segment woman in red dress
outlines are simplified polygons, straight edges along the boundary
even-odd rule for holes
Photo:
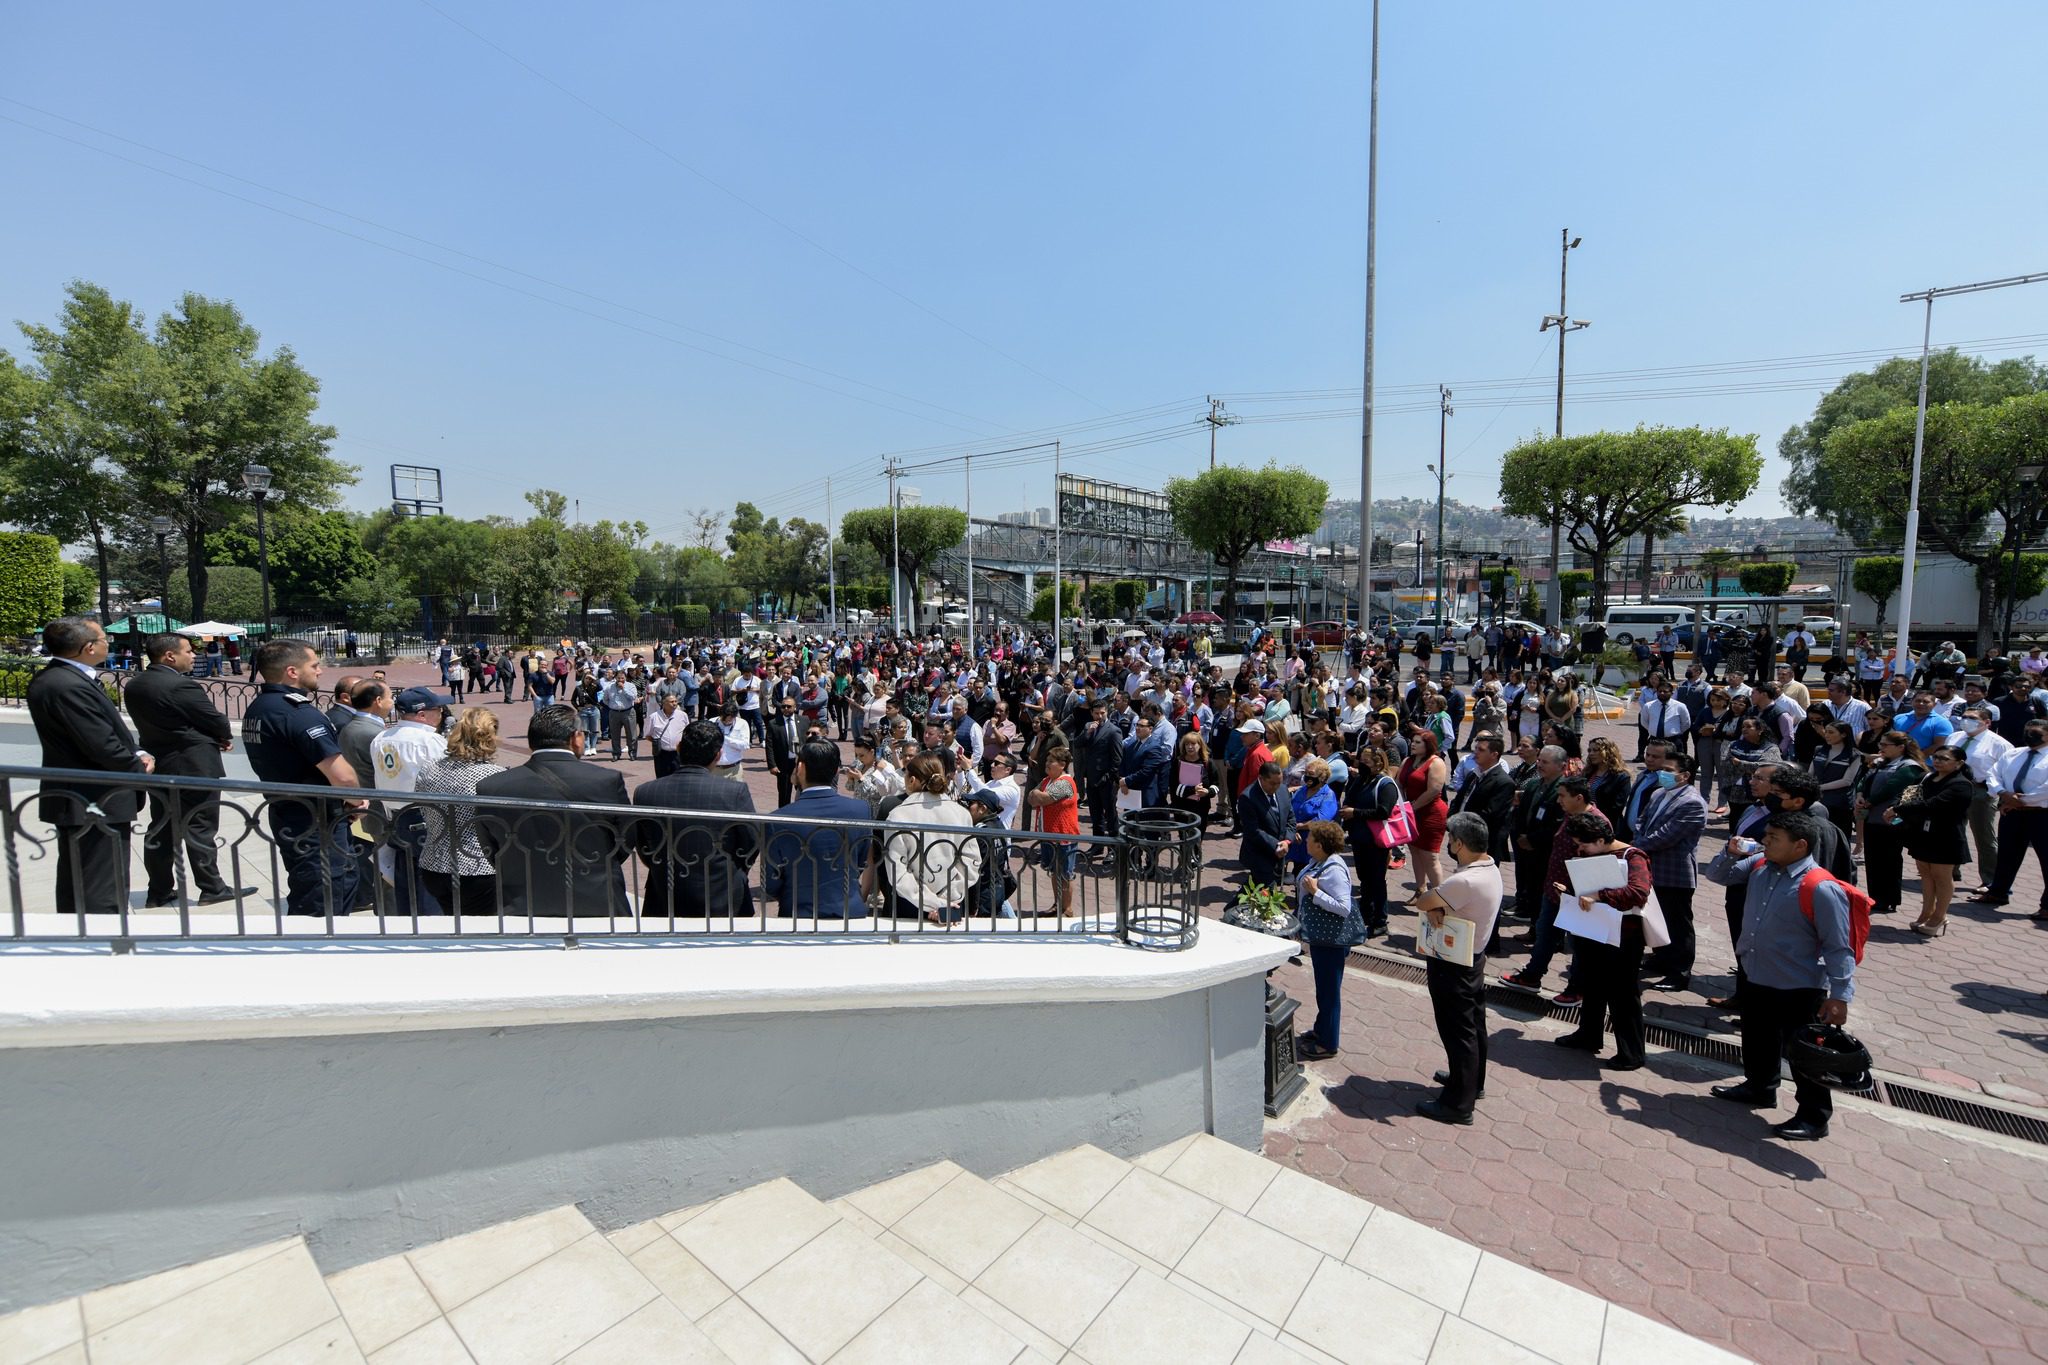
[[[1436,887],[1441,880],[1437,859],[1444,839],[1448,810],[1444,794],[1450,770],[1438,750],[1437,737],[1429,730],[1419,728],[1411,735],[1409,756],[1400,766],[1397,781],[1415,813],[1416,832],[1408,847],[1412,853],[1417,893]]]

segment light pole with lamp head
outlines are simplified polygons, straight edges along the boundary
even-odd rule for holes
[[[169,629],[168,593],[169,573],[167,550],[167,539],[175,528],[176,522],[168,515],[158,515],[151,519],[150,526],[155,538],[158,555],[161,581],[160,604],[160,614],[164,617],[165,629]]]
[[[266,496],[273,480],[269,467],[250,462],[242,471],[242,485],[252,496],[256,510],[264,633],[266,643],[271,637],[272,619],[265,508]]]

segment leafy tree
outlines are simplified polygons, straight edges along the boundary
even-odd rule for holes
[[[1054,614],[1053,584],[1048,583],[1036,591],[1030,614],[1031,621],[1052,622]],[[1082,589],[1081,584],[1071,579],[1063,582],[1064,591],[1063,618],[1067,620],[1078,619],[1080,612]]]
[[[129,432],[123,463],[148,506],[166,511],[180,522],[186,553],[187,582],[197,615],[219,614],[208,607],[206,568],[209,533],[247,514],[242,470],[253,462],[271,470],[271,506],[329,507],[358,471],[327,454],[336,430],[313,421],[319,382],[299,365],[290,348],[280,347],[267,359],[258,355],[260,337],[232,303],[187,293],[176,311],[159,318],[122,416]]]
[[[1728,567],[1740,558],[1735,551],[1723,548],[1703,550],[1698,556],[1702,574],[1706,581],[1709,598],[1717,598],[1721,579]]]
[[[1112,583],[1091,583],[1086,589],[1083,596],[1088,615],[1100,619],[1112,618],[1116,613],[1115,596]]]
[[[98,583],[97,576],[92,568],[72,561],[64,561],[60,566],[62,578],[62,613],[67,616],[85,614],[92,610]]]
[[[395,519],[384,531],[380,558],[391,567],[411,598],[438,597],[449,603],[456,630],[460,630],[473,595],[493,585],[498,545],[506,529],[486,522],[435,515]],[[378,526],[374,519],[364,532],[365,543]]]
[[[644,522],[619,523],[604,520],[565,528],[560,537],[560,561],[563,584],[578,598],[579,636],[589,636],[589,612],[600,601],[620,615],[634,609],[626,601],[635,571],[633,548],[648,530]]]
[[[1884,614],[1888,603],[1897,592],[1902,582],[1904,563],[1902,556],[1874,556],[1856,559],[1851,567],[1851,586],[1856,592],[1872,598],[1877,616],[1875,629],[1881,633],[1884,623]]]
[[[21,323],[32,362],[27,366],[0,350],[0,494],[8,521],[26,530],[55,536],[62,544],[90,545],[95,553],[101,617],[112,620],[110,550],[121,519],[135,512],[139,505],[123,462],[130,448],[126,417],[134,405],[147,344],[138,312],[95,284],[72,283],[57,327]]]
[[[709,629],[711,613],[708,605],[691,603],[680,605],[675,609],[673,619],[678,630],[691,635],[699,634]]]
[[[357,519],[341,511],[321,512],[287,503],[267,519],[266,532],[273,593],[281,609],[288,612],[308,610],[336,600],[344,583],[370,573],[375,563],[363,547]],[[260,568],[261,560],[253,517],[212,533],[208,552],[214,563]]]
[[[1871,540],[1880,528],[1861,499],[1854,497],[1854,485],[1837,483],[1838,472],[1825,464],[1823,457],[1828,438],[1838,429],[1903,408],[1917,408],[1920,366],[1917,358],[1897,357],[1845,378],[1819,400],[1811,419],[1786,431],[1777,448],[1791,469],[1779,489],[1787,506],[1796,513],[1823,517],[1856,540]],[[1989,362],[1949,349],[1932,353],[1929,358],[1928,391],[1930,408],[1949,403],[1988,404],[2022,394],[2048,391],[2048,369],[2028,357]]]
[[[786,610],[795,610],[803,597],[811,595],[825,576],[823,555],[827,534],[825,526],[800,518],[792,518],[786,525],[775,519],[748,518],[747,529],[735,531],[736,542],[730,563],[733,576],[753,592],[769,591]],[[735,527],[741,526],[743,518],[736,512]],[[750,505],[741,503],[741,508],[750,511]]]
[[[1116,612],[1129,620],[1137,615],[1149,593],[1149,585],[1142,579],[1120,579],[1111,583],[1113,602]]]
[[[1489,595],[1495,606],[1495,611],[1500,614],[1510,614],[1509,607],[1522,577],[1521,570],[1509,568],[1503,564],[1495,564],[1488,567],[1486,577]]]
[[[366,571],[343,581],[333,595],[345,613],[347,621],[358,629],[387,633],[402,631],[419,619],[417,601],[409,577],[394,564],[372,558]]]
[[[1920,493],[1920,533],[1939,549],[1980,568],[2001,557],[2011,560],[2025,519],[2019,467],[2048,459],[2048,391],[2007,398],[1993,405],[1947,404],[1927,412]],[[1821,471],[1854,511],[1887,533],[1902,536],[1909,502],[1916,412],[1900,407],[1881,416],[1839,428],[1830,435],[1820,462]],[[1982,575],[1975,651],[1979,656],[1988,650],[1995,621],[1995,577]],[[1987,540],[1982,533],[1994,513],[2004,521],[2003,535]]]
[[[1732,436],[1724,429],[1638,427],[1633,431],[1528,440],[1509,450],[1502,460],[1501,490],[1504,510],[1510,515],[1563,522],[1572,545],[1592,560],[1594,613],[1604,604],[1613,552],[1632,536],[1667,526],[1684,507],[1709,506],[1730,509],[1754,490],[1763,463],[1752,436]]]
[[[213,565],[206,568],[208,610],[195,610],[188,584],[174,580],[167,595],[166,611],[170,614],[188,622],[203,619],[216,619],[234,622],[260,621],[262,614],[261,578],[257,570],[238,565]]]
[[[526,492],[525,499],[535,512],[526,522],[499,530],[488,578],[498,597],[500,619],[507,634],[524,639],[542,639],[559,629],[562,611],[561,583],[567,497],[553,490],[542,489]]]
[[[733,579],[728,563],[714,548],[692,546],[682,551],[679,557],[681,589],[687,599],[721,609],[727,607],[733,592]]]
[[[0,531],[0,638],[29,637],[64,612],[64,585],[59,541],[45,534]]]
[[[1168,479],[1165,491],[1176,530],[1198,549],[1209,555],[1226,575],[1221,615],[1235,617],[1238,575],[1245,560],[1269,540],[1307,537],[1318,528],[1328,496],[1328,482],[1301,470],[1268,465],[1259,470],[1223,465],[1192,477]]]
[[[894,538],[897,570],[909,586],[911,615],[921,597],[920,582],[922,571],[932,558],[963,543],[967,530],[967,517],[961,510],[943,506],[929,505],[899,508]],[[841,530],[846,539],[869,546],[886,567],[892,554],[892,510],[885,506],[851,511],[842,518]]]
[[[2023,553],[2016,556],[2007,554],[1988,564],[1979,564],[1975,571],[1981,592],[1988,587],[1994,601],[2002,604],[2000,619],[2000,638],[2011,648],[2011,623],[2019,601],[2032,599],[2048,588],[2048,554]]]
[[[1789,562],[1773,561],[1743,564],[1738,571],[1738,580],[1745,593],[1761,597],[1783,596],[1796,578],[1797,564]]]
[[[1565,569],[1560,571],[1559,580],[1560,610],[1565,617],[1569,618],[1577,601],[1588,593],[1594,582],[1594,571],[1582,569]]]

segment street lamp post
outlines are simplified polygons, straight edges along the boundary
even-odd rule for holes
[[[155,537],[158,554],[161,580],[160,602],[160,613],[164,618],[165,630],[169,629],[168,597],[169,575],[167,548],[168,537],[175,528],[175,521],[167,515],[158,515],[151,519],[150,525]]]
[[[272,481],[271,471],[265,466],[250,462],[242,471],[243,486],[252,496],[256,509],[264,634],[266,643],[271,637],[272,629],[271,595],[267,549],[267,535],[265,509],[266,497]]]

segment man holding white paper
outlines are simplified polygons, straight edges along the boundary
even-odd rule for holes
[[[1443,1124],[1470,1125],[1475,1104],[1484,1090],[1486,1051],[1484,948],[1493,932],[1501,902],[1501,870],[1488,852],[1492,837],[1484,819],[1467,811],[1448,818],[1446,847],[1458,869],[1416,900],[1415,905],[1432,928],[1441,932],[1447,923],[1469,921],[1461,944],[1446,945],[1445,955],[1428,958],[1427,982],[1439,1035],[1446,1048],[1448,1067],[1434,1076],[1443,1089],[1439,1097],[1418,1102],[1415,1112]]]
[[[1573,887],[1555,886],[1560,902],[1557,925],[1588,940],[1582,953],[1580,989],[1584,997],[1578,1029],[1554,1041],[1563,1047],[1597,1054],[1604,1044],[1605,1026],[1610,1017],[1615,1037],[1615,1055],[1601,1063],[1603,1069],[1629,1071],[1644,1066],[1644,1036],[1641,1003],[1640,969],[1646,941],[1644,910],[1652,899],[1649,857],[1641,850],[1615,841],[1611,830],[1582,814],[1568,819],[1563,832],[1578,844],[1579,857],[1567,863]]]

